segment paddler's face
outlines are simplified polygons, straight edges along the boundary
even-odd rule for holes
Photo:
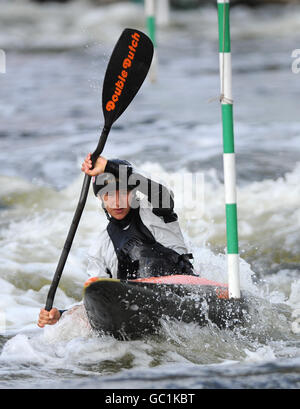
[[[130,192],[123,190],[115,190],[117,191],[107,192],[102,196],[102,200],[104,204],[105,208],[109,214],[109,215],[118,220],[121,220],[126,217],[130,210]]]

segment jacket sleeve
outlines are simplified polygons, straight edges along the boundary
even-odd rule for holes
[[[104,260],[102,257],[95,257],[89,254],[88,257],[88,261],[87,274],[91,277],[99,277],[110,278],[111,276],[108,269],[105,265]]]
[[[163,185],[138,173],[133,169],[128,167],[127,176],[129,185],[142,193],[146,196],[148,201],[152,206],[152,212],[157,216],[162,217],[165,223],[175,222],[178,218],[177,214],[174,211],[174,197],[173,192],[168,189]],[[117,177],[118,177],[118,165],[108,160],[105,171],[111,173]]]
[[[116,271],[117,266],[114,254],[113,255],[111,241],[105,229],[96,239],[94,243],[89,250],[88,255],[88,260],[87,273],[89,277],[99,277],[110,278],[116,276]],[[106,259],[110,260],[110,264],[108,264]]]

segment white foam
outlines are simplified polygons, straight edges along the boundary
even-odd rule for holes
[[[62,192],[52,192],[54,201],[46,204],[53,209],[46,208],[43,200],[27,217],[20,219],[27,204],[26,195],[16,208],[6,210],[8,219],[19,212],[19,216],[2,229],[2,238],[0,252],[3,296],[6,296],[6,308],[11,311],[8,321],[14,328],[22,323],[29,324],[31,319],[24,320],[23,314],[12,313],[13,306],[20,304],[35,308],[44,302],[48,288],[44,280],[51,281],[78,198],[74,196],[74,191],[79,191],[82,180],[82,176]],[[238,189],[238,207],[241,249],[241,288],[258,295],[257,286],[252,283],[253,272],[249,264],[243,260],[243,244],[252,243],[260,249],[271,249],[276,242],[288,251],[298,253],[299,210],[298,206],[300,193],[299,180],[300,168],[299,166],[282,178],[251,183]],[[205,181],[205,205],[204,214],[190,222],[183,209],[177,209],[185,238],[194,255],[195,269],[209,279],[221,282],[227,282],[226,263],[225,253],[218,254],[214,249],[216,246],[224,250],[226,246],[224,211],[224,186],[216,179],[216,175],[211,174]],[[96,199],[91,194],[88,202],[61,281],[63,290],[56,297],[59,308],[63,308],[65,303],[69,305],[80,300],[82,286],[86,278],[87,251],[100,230],[104,228],[107,221]],[[285,295],[284,282],[280,281],[276,288],[277,294],[272,290],[268,295],[271,302],[283,302],[289,296],[289,304],[296,310],[299,305],[297,281],[290,288]],[[147,172],[153,169],[153,164],[146,164],[139,170]],[[75,299],[63,296],[64,292],[76,294]],[[163,168],[156,164],[154,170],[163,174]],[[27,293],[32,288],[35,292]],[[27,316],[33,317],[33,312]],[[22,183],[15,179],[15,183]]]
[[[24,0],[14,1],[1,1],[1,10],[0,23],[3,28],[1,46],[5,49],[65,49],[102,43],[111,45],[119,34],[121,27],[128,26],[137,26],[143,29],[145,22],[143,6],[128,2],[97,7],[88,1],[75,1],[65,4],[45,4],[41,5]],[[265,12],[240,7],[231,9],[231,27],[232,35],[235,40],[239,38],[264,38],[273,37],[276,31],[276,37],[282,38],[293,35],[299,30],[298,6],[287,6],[283,8],[275,8],[271,14],[269,9]],[[205,40],[217,40],[217,14],[214,7],[203,7],[196,11],[177,12],[172,10],[170,21],[171,27],[161,31],[160,41],[170,41],[170,34],[172,39],[173,27],[181,27],[188,31],[192,31]]]
[[[270,346],[264,346],[258,348],[254,351],[249,351],[251,350],[245,349],[245,351],[247,356],[245,360],[245,362],[256,362],[267,361],[271,361],[276,359],[276,354],[275,356],[274,352]]]
[[[130,24],[135,25],[143,19],[143,15],[142,8],[130,3],[126,4],[114,4],[103,7],[96,7],[89,2],[81,1],[75,1],[65,4],[43,4],[42,6],[34,2],[20,1],[16,2],[10,1],[1,3],[1,15],[0,19],[3,30],[3,41],[0,45],[6,49],[68,49],[102,43],[111,45],[119,35],[120,27]]]

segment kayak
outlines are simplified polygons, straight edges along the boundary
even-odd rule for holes
[[[185,323],[196,323],[202,326],[212,323],[219,327],[232,329],[238,325],[243,325],[247,305],[243,298],[237,300],[229,299],[227,285],[208,280],[200,277],[187,275],[170,275],[158,277],[150,277],[133,280],[124,280],[94,277],[89,279],[84,285],[84,295],[83,299],[88,318],[92,328],[99,333],[107,333],[118,339],[139,339],[146,335],[157,334],[161,328],[161,319],[177,320]]]

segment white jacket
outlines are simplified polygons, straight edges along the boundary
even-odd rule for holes
[[[181,254],[188,253],[184,240],[178,221],[166,223],[165,222],[162,217],[157,216],[152,212],[152,208],[150,202],[141,201],[140,214],[141,219],[144,224],[150,231],[158,242],[166,247],[170,248]],[[106,271],[108,269],[111,273],[113,278],[117,278],[118,265],[118,261],[113,244],[106,229],[102,231],[97,240],[91,248],[88,255],[89,262],[87,272],[90,277],[98,276],[101,277],[111,277]]]

